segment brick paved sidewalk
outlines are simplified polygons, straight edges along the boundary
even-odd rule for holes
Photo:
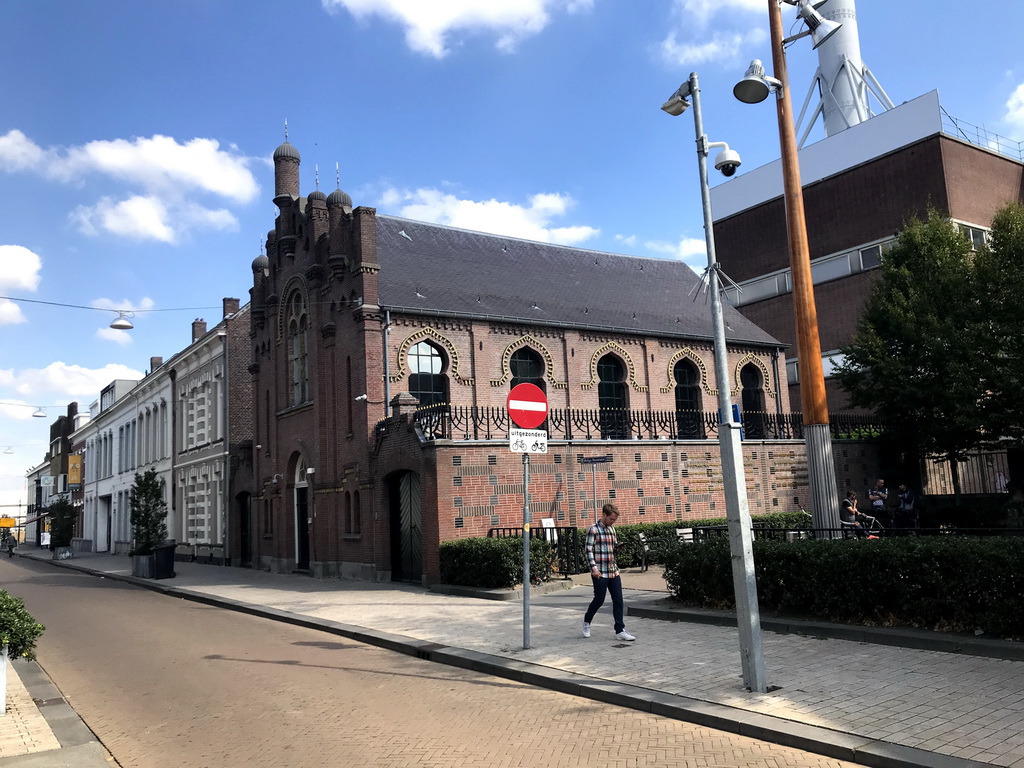
[[[553,687],[589,681],[612,700],[647,709],[696,700],[688,710],[706,725],[717,719],[751,735],[814,750],[798,740],[805,731],[822,749],[851,747],[850,754],[832,755],[857,760],[856,750],[875,750],[882,754],[859,758],[868,764],[958,766],[983,763],[1024,768],[1024,662],[768,632],[762,637],[769,684],[781,686],[771,694],[751,694],[742,689],[737,633],[735,628],[629,617],[626,625],[639,638],[634,644],[614,641],[608,606],[595,619],[592,639],[579,637],[582,609],[589,596],[586,587],[534,598],[531,602],[531,649],[522,649],[522,603],[442,595],[409,585],[335,581],[178,562],[176,578],[144,585],[283,619],[299,615],[332,631],[357,637],[362,627],[371,641],[412,652],[504,665],[507,671],[546,670]],[[124,556],[86,555],[61,564],[130,580],[130,562]],[[664,592],[628,589],[627,604],[664,599]],[[626,586],[640,582],[627,573]],[[22,556],[48,556],[28,550]]]
[[[0,715],[0,760],[60,748],[60,744],[20,678],[18,670],[21,664],[7,661],[7,708],[6,715]]]

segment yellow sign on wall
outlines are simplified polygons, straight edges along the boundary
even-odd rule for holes
[[[82,462],[83,456],[80,454],[73,454],[68,456],[68,483],[71,485],[78,485],[82,483]]]
[[[12,528],[16,526],[17,522],[14,518],[6,517],[0,517],[0,528]]]

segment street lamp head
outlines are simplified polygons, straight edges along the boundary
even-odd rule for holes
[[[127,315],[134,315],[131,312],[119,311],[119,315],[117,319],[113,320],[110,324],[110,328],[118,330],[132,330],[134,327]]]
[[[734,96],[742,102],[750,104],[760,103],[766,99],[770,93],[777,91],[781,88],[781,82],[775,78],[766,75],[762,62],[757,59],[753,59],[744,76],[734,87]]]
[[[684,113],[690,106],[688,99],[690,95],[690,83],[686,80],[677,90],[662,106],[661,109],[672,116],[678,116]]]
[[[825,42],[841,28],[841,24],[833,21],[824,19],[815,9],[815,5],[809,0],[801,0],[797,14],[803,19],[810,32],[813,44],[812,48],[816,49]]]

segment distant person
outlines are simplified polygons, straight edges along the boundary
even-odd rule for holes
[[[603,604],[607,593],[612,595],[615,639],[632,642],[636,638],[626,631],[624,624],[624,609],[620,573],[615,560],[615,551],[617,547],[617,537],[613,526],[620,514],[614,504],[608,503],[603,506],[601,519],[589,528],[587,532],[585,548],[594,590],[594,596],[585,614],[582,632],[584,638],[591,637],[591,623],[595,615]]]
[[[840,510],[840,517],[842,522],[853,525],[856,529],[858,536],[864,536],[871,522],[869,517],[858,511],[858,500],[856,491],[848,490],[845,498],[842,503]]]
[[[918,517],[915,506],[916,500],[916,494],[905,483],[901,483],[898,487],[898,492],[899,504],[896,515],[895,520],[896,527],[908,529],[912,528],[916,528]]]
[[[874,486],[868,490],[868,499],[871,503],[871,515],[878,519],[884,519],[888,522],[891,522],[886,508],[886,504],[889,494],[888,490],[886,489],[884,479],[878,478],[875,482]]]
[[[8,553],[9,557],[13,557],[14,551],[17,545],[17,540],[12,531],[8,533],[4,543]]]

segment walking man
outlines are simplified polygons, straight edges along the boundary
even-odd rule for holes
[[[588,529],[586,539],[586,552],[589,563],[594,590],[594,596],[585,614],[582,632],[584,638],[591,637],[591,621],[604,602],[607,592],[612,594],[615,639],[632,642],[636,638],[626,631],[624,624],[624,609],[620,574],[615,561],[615,550],[617,546],[616,532],[613,527],[619,516],[619,512],[614,504],[608,503],[603,506],[601,520]]]

